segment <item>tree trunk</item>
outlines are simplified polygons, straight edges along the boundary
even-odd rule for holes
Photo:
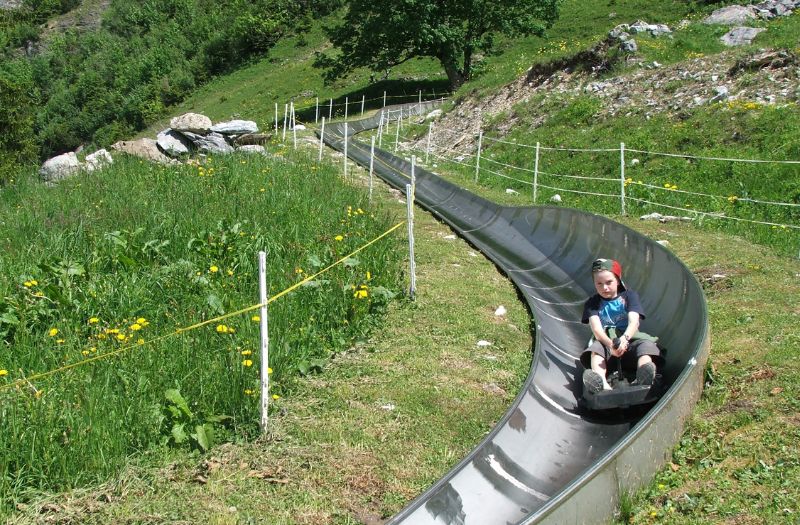
[[[456,91],[466,80],[465,76],[461,70],[457,66],[452,58],[440,58],[440,61],[446,72],[450,86],[451,91]]]

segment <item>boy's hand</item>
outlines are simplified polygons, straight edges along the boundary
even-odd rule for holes
[[[626,337],[618,338],[613,338],[612,343],[611,354],[616,357],[621,357],[627,350],[628,345],[628,341]]]

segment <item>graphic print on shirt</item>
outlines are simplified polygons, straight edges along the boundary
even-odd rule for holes
[[[615,327],[624,331],[628,325],[628,314],[622,297],[618,297],[612,300],[602,300],[599,311],[599,316],[603,327]]]

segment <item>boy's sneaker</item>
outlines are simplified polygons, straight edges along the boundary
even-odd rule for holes
[[[655,378],[656,372],[656,367],[654,363],[650,362],[641,366],[637,369],[636,380],[637,385],[643,385],[648,386],[653,384]]]
[[[584,391],[589,392],[595,394],[603,390],[603,379],[601,375],[596,372],[590,369],[586,369],[583,374],[583,381]]]

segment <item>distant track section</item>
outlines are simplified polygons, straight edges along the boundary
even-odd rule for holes
[[[633,230],[611,220],[578,210],[558,207],[504,207],[491,202],[417,167],[415,192],[416,202],[445,222],[504,271],[523,295],[535,320],[534,353],[530,372],[518,396],[486,439],[448,473],[387,523],[391,525],[427,524],[470,525],[605,523],[611,519],[621,495],[649,481],[657,469],[667,460],[702,389],[704,367],[709,348],[708,316],[704,295],[694,276],[676,256],[660,245]],[[582,388],[579,356],[591,336],[588,327],[580,323],[583,302],[593,291],[589,267],[597,257],[613,257],[622,261],[626,285],[638,291],[648,315],[641,328],[660,337],[660,343],[668,349],[663,376],[669,389],[652,409],[604,414],[591,413],[580,407]],[[375,149],[375,172],[391,185],[402,190],[410,180],[411,163],[388,152]],[[370,146],[353,139],[352,135],[378,126],[380,115],[348,123],[348,156],[365,167],[369,166]],[[344,152],[344,123],[328,124],[323,140],[334,149]],[[436,103],[402,105],[403,110],[425,115]]]

